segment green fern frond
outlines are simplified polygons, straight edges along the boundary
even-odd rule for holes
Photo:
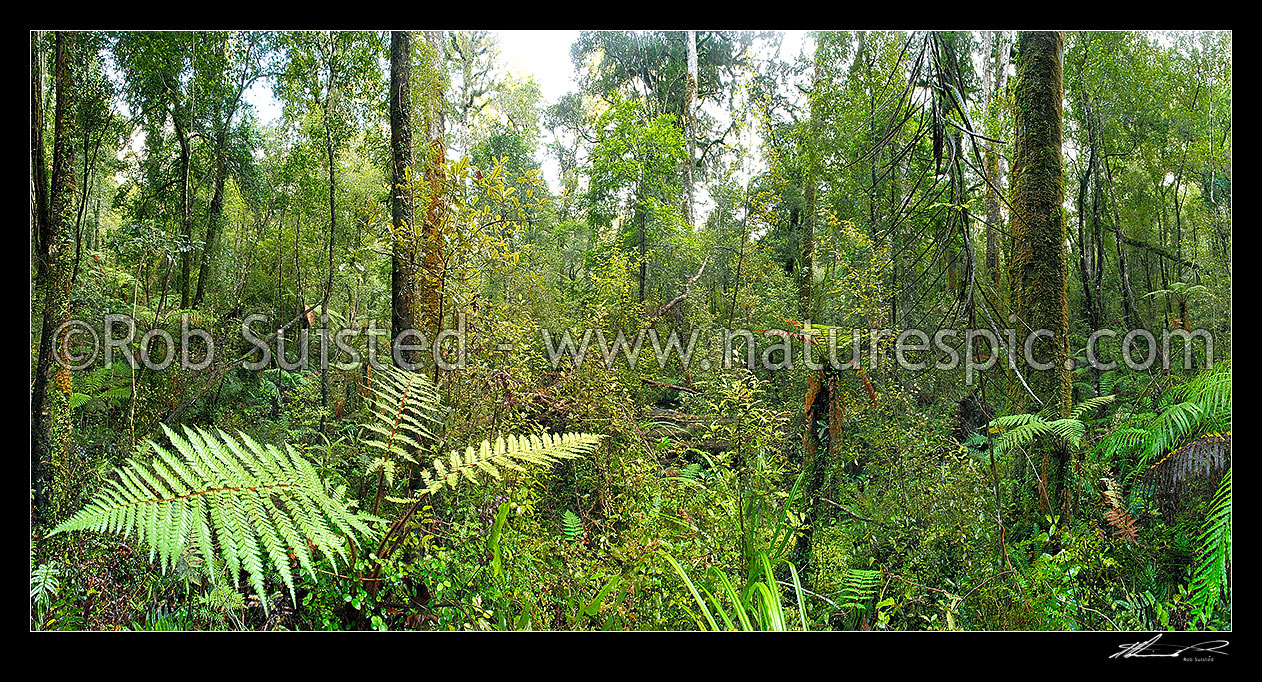
[[[1076,420],[1080,420],[1084,417],[1093,413],[1100,408],[1114,401],[1116,397],[1115,395],[1105,395],[1085,400],[1074,407],[1069,418]]]
[[[865,609],[867,601],[875,594],[880,582],[881,573],[877,570],[855,569],[848,569],[842,580],[842,586],[838,606],[846,608],[852,608]]]
[[[1080,448],[1086,432],[1086,424],[1075,418],[1069,419],[1060,419],[1048,422],[1046,422],[1051,432],[1075,449]]]
[[[398,460],[418,463],[417,455],[433,440],[431,426],[440,420],[438,396],[431,381],[424,374],[404,371],[391,366],[386,366],[373,374],[371,410],[376,417],[363,425],[370,433],[365,436],[365,444],[376,452],[366,473],[382,472],[387,487],[393,484]]]
[[[30,596],[41,609],[46,607],[59,592],[61,587],[60,576],[60,571],[56,566],[49,564],[43,564],[31,571],[31,585]]]
[[[1145,439],[1139,463],[1139,467],[1146,467],[1165,453],[1177,447],[1181,441],[1194,431],[1204,413],[1200,405],[1191,401],[1172,404],[1147,426],[1148,435]]]
[[[175,453],[149,441],[156,456],[146,464],[132,458],[126,467],[116,469],[108,485],[80,511],[51,532],[87,531],[134,534],[150,548],[150,561],[156,557],[167,571],[183,553],[193,551],[205,557],[213,581],[217,579],[212,558],[222,554],[234,584],[239,584],[243,569],[256,592],[262,597],[265,564],[276,570],[296,601],[289,555],[293,555],[302,569],[315,578],[311,545],[337,565],[337,557],[350,561],[344,546],[343,536],[372,537],[367,515],[352,512],[339,490],[327,495],[324,484],[311,464],[290,446],[261,445],[242,432],[235,437],[223,431],[184,427],[183,436],[162,425]]]
[[[584,533],[584,527],[580,518],[573,512],[567,509],[562,516],[562,535],[568,541],[572,542],[578,539]]]
[[[1011,415],[1030,418],[1020,421],[1018,425],[1008,430],[1001,429],[1001,433],[994,441],[995,450],[1002,453],[1007,452],[1017,447],[1028,447],[1038,438],[1051,435],[1059,435],[1057,423],[1045,421],[1036,415]]]
[[[1223,477],[1211,505],[1211,509],[1204,523],[1198,540],[1201,547],[1199,558],[1194,569],[1189,589],[1189,602],[1197,608],[1197,617],[1200,622],[1207,620],[1221,597],[1228,596],[1228,575],[1231,558],[1231,472],[1230,467]]]
[[[990,433],[999,434],[993,441],[995,449],[1002,453],[1017,447],[1027,447],[1040,437],[1053,436],[1076,450],[1081,448],[1087,433],[1087,426],[1083,417],[1112,402],[1116,396],[1108,395],[1093,398],[1083,401],[1073,409],[1069,418],[1048,419],[1046,413],[1005,415],[996,418],[990,422]]]
[[[996,417],[991,423],[991,426],[1004,431],[1023,426],[1035,421],[1040,422],[1044,421],[1038,415],[1032,414],[1016,414],[1012,415],[1005,415]]]
[[[502,469],[524,470],[523,464],[550,465],[559,461],[581,457],[596,447],[603,439],[603,435],[580,433],[551,434],[545,433],[540,436],[529,435],[500,437],[483,441],[479,447],[469,446],[463,451],[452,451],[448,456],[433,458],[430,467],[421,471],[423,485],[417,496],[434,493],[446,488],[454,488],[463,478],[475,483],[481,473],[498,480],[502,478]]]
[[[92,403],[97,405],[106,404],[114,404],[131,396],[130,382],[132,369],[127,364],[119,362],[87,372],[79,372],[74,375],[73,390],[69,399],[70,409],[76,410]]]

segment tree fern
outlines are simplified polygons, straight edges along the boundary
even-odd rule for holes
[[[74,410],[90,405],[107,405],[116,404],[131,396],[131,368],[127,364],[119,362],[87,372],[75,373],[73,384],[73,390],[69,398],[70,409]]]
[[[1116,396],[1108,395],[1085,400],[1074,408],[1069,418],[1048,420],[1041,414],[1022,414],[999,416],[990,423],[991,434],[998,434],[992,442],[996,452],[1004,453],[1018,447],[1027,447],[1040,438],[1053,437],[1063,442],[1075,450],[1080,449],[1088,427],[1083,419],[1094,411],[1114,400]]]
[[[1107,461],[1126,466],[1126,482],[1147,494],[1156,494],[1166,511],[1171,513],[1186,494],[1185,485],[1191,479],[1201,480],[1208,486],[1218,485],[1217,477],[1230,467],[1231,421],[1231,376],[1229,363],[1221,363],[1184,382],[1167,389],[1152,412],[1141,412],[1128,417],[1096,446],[1095,453]]]
[[[184,552],[193,551],[206,557],[212,580],[216,580],[213,557],[221,553],[233,582],[238,585],[243,570],[260,598],[264,595],[263,577],[266,565],[276,570],[296,601],[289,555],[314,578],[313,552],[314,547],[336,565],[338,557],[348,559],[342,536],[372,536],[366,515],[352,511],[338,490],[331,494],[310,463],[290,446],[261,445],[242,432],[235,437],[223,431],[184,427],[184,437],[162,426],[178,455],[150,441],[156,456],[147,464],[131,458],[127,466],[115,470],[106,487],[81,511],[55,528],[51,534],[80,530],[136,534],[167,571]]]
[[[1208,620],[1221,596],[1227,596],[1228,580],[1231,557],[1231,474],[1230,467],[1223,476],[1211,505],[1211,509],[1204,523],[1198,540],[1201,547],[1197,563],[1194,568],[1189,591],[1189,601],[1197,610],[1196,617],[1200,623]]]

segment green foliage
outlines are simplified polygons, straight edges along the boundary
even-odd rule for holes
[[[30,597],[35,603],[38,611],[42,612],[48,608],[53,600],[59,593],[61,589],[61,576],[60,569],[50,564],[43,564],[37,567],[32,567],[30,583]]]
[[[566,509],[562,517],[562,536],[568,541],[573,542],[580,538],[584,532],[584,528],[581,520],[573,511]]]
[[[843,579],[838,605],[843,608],[866,610],[868,603],[880,585],[881,571],[851,568],[847,570]]]
[[[463,451],[452,451],[447,457],[435,457],[421,473],[423,483],[416,497],[434,493],[447,488],[455,488],[463,479],[475,483],[482,473],[496,480],[502,480],[504,469],[523,471],[522,464],[548,465],[564,460],[580,458],[597,446],[603,437],[597,434],[572,433],[544,435],[507,435],[485,440],[478,446],[469,446]]]
[[[371,474],[379,472],[383,475],[387,486],[393,485],[395,473],[400,461],[418,463],[419,455],[433,438],[433,424],[439,421],[439,401],[431,381],[421,372],[407,372],[391,366],[384,366],[373,374],[371,409],[374,418],[365,422],[364,429],[373,433],[362,442],[375,452],[366,473]]]
[[[131,381],[132,369],[126,364],[121,362],[105,367],[100,367],[89,372],[77,374],[74,378],[74,389],[70,396],[69,403],[72,410],[94,406],[117,406],[131,396]]]
[[[372,537],[368,516],[352,511],[340,490],[329,492],[309,461],[290,446],[261,445],[242,432],[235,437],[223,431],[184,428],[184,436],[162,427],[178,455],[150,441],[155,456],[147,463],[132,459],[126,467],[116,469],[108,485],[86,507],[54,529],[51,534],[82,530],[129,534],[135,533],[167,570],[186,552],[194,552],[206,558],[214,580],[213,558],[223,554],[229,576],[235,584],[244,570],[257,593],[264,595],[264,566],[276,570],[294,598],[294,578],[288,554],[294,555],[302,568],[315,578],[312,546],[336,566],[338,558],[349,561],[344,538],[355,536]]]
[[[307,334],[306,364],[255,372],[217,362],[206,370],[132,370],[121,362],[57,374],[47,405],[61,446],[41,459],[31,490],[50,491],[49,512],[31,535],[31,627],[41,629],[1083,629],[1230,628],[1232,273],[1232,35],[1229,31],[1064,33],[1061,140],[1064,205],[1063,273],[1068,335],[1074,410],[997,416],[1031,410],[1023,384],[1062,375],[1010,371],[1005,329],[1035,322],[1014,303],[1014,147],[1023,83],[1006,81],[1029,64],[1008,31],[817,31],[807,39],[768,31],[582,31],[571,48],[575,90],[549,101],[534,78],[508,68],[515,39],[477,30],[417,33],[412,39],[412,159],[393,159],[385,66],[390,37],[381,31],[77,32],[69,58],[70,92],[54,76],[56,35],[32,34],[32,209],[39,219],[59,194],[60,252],[33,226],[31,330],[51,311],[85,320],[130,312],[137,330],[178,334],[181,315],[214,333],[217,361],[242,357],[241,318],[261,311],[294,361]],[[1004,347],[986,370],[910,370],[892,366],[893,337],[858,342],[859,363],[876,353],[881,367],[836,376],[826,418],[806,423],[803,344],[838,331],[838,362],[850,359],[850,329],[931,329],[992,328]],[[466,329],[462,369],[412,372],[361,363],[391,353],[364,335],[393,316],[396,256],[428,271],[407,285],[441,313],[440,327]],[[594,362],[549,361],[538,330],[628,338],[650,327],[663,339],[702,332],[691,361]],[[753,329],[756,362],[771,336],[792,342],[793,367],[732,369],[706,331]],[[1215,353],[1210,371],[1176,367],[1181,349],[1202,366],[1201,347],[1161,348],[1165,328],[1209,331]],[[360,367],[316,369],[327,307],[329,333],[351,332]],[[1123,362],[1123,337],[1146,328],[1159,342],[1130,345],[1172,365],[1136,372]],[[416,215],[402,228],[390,214],[397,192],[411,193]],[[914,363],[965,349],[958,339],[910,355]],[[48,160],[68,159],[74,182],[54,184]],[[1102,331],[1094,355],[1114,369],[1089,364],[1088,339]],[[31,337],[31,371],[41,373],[38,332]],[[400,187],[390,181],[396,160],[410,166]],[[64,94],[71,124],[55,135]]]
[[[1022,414],[999,416],[989,424],[991,432],[997,434],[992,443],[997,452],[1005,453],[1018,448],[1027,448],[1040,438],[1054,438],[1076,450],[1081,449],[1087,432],[1087,425],[1083,418],[1114,400],[1116,396],[1110,395],[1089,399],[1074,407],[1069,418],[1048,420],[1039,414]]]
[[[755,630],[784,631],[791,629],[791,622],[783,606],[781,588],[774,575],[772,564],[764,552],[756,556],[757,577],[738,589],[729,577],[714,567],[707,573],[713,585],[695,585],[678,561],[668,555],[664,556],[684,582],[698,608],[699,615],[693,615],[701,629],[751,631]],[[792,563],[787,562],[796,598],[800,628],[805,631],[809,629],[798,573]],[[715,613],[723,623],[716,621]]]
[[[1207,621],[1221,598],[1229,597],[1228,583],[1231,559],[1231,472],[1230,467],[1222,478],[1198,538],[1199,554],[1192,575],[1188,600],[1196,609],[1197,623],[1203,623]]]

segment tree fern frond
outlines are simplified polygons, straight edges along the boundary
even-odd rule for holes
[[[336,565],[338,557],[349,560],[342,537],[354,535],[372,537],[367,515],[353,512],[339,493],[330,496],[312,464],[289,446],[261,445],[242,432],[235,437],[221,430],[183,427],[183,436],[162,425],[175,453],[149,441],[155,455],[147,464],[132,458],[125,467],[116,469],[107,486],[76,515],[56,527],[51,534],[74,531],[87,531],[136,534],[166,571],[186,551],[194,551],[206,558],[214,581],[213,558],[221,554],[236,585],[243,569],[256,592],[262,597],[264,565],[276,570],[296,601],[290,554],[302,569],[315,578],[311,545]]]
[[[881,572],[877,570],[853,569],[848,569],[842,580],[842,587],[839,598],[838,607],[865,609],[866,603],[875,593],[880,584]]]
[[[389,365],[373,374],[371,410],[375,418],[363,426],[371,433],[364,439],[364,444],[376,452],[367,473],[381,472],[387,486],[393,485],[396,463],[400,460],[418,463],[417,455],[433,440],[432,426],[440,421],[439,400],[433,384],[424,374],[404,371]]]
[[[502,478],[502,469],[523,470],[522,464],[549,465],[558,461],[581,457],[596,447],[604,437],[598,434],[570,433],[553,435],[545,433],[541,436],[499,436],[493,441],[485,440],[477,448],[470,446],[463,451],[453,451],[446,457],[435,457],[428,468],[421,471],[423,486],[416,496],[435,493],[444,488],[455,487],[462,479],[476,481],[481,473],[497,479]]]
[[[1202,622],[1208,619],[1220,597],[1228,594],[1228,580],[1231,558],[1231,472],[1230,467],[1222,478],[1198,540],[1201,548],[1189,588],[1189,600],[1198,610],[1197,619]]]
[[[1009,415],[1013,417],[1025,417],[1029,419],[1017,420],[1009,420],[1009,422],[1018,424],[1005,431],[1001,423],[1002,417],[992,423],[1001,424],[1001,434],[994,439],[994,448],[999,452],[1006,452],[1017,447],[1027,447],[1038,437],[1054,433],[1051,423],[1045,421],[1035,415]]]
[[[1144,442],[1139,467],[1146,467],[1162,454],[1174,448],[1195,429],[1204,413],[1203,408],[1195,402],[1188,401],[1170,405],[1147,426],[1148,434]]]
[[[1101,407],[1115,401],[1116,395],[1105,395],[1088,399],[1076,405],[1071,413],[1070,418],[1076,420],[1081,420],[1084,416],[1088,416]]]

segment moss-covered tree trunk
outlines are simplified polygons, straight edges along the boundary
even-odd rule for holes
[[[1023,368],[1036,401],[1018,385],[1014,390],[1014,402],[1018,411],[1048,410],[1053,418],[1067,417],[1071,408],[1071,385],[1069,368],[1068,329],[1066,228],[1062,208],[1064,197],[1062,158],[1062,66],[1063,36],[1058,32],[1022,32],[1018,39],[1017,71],[1014,91],[1015,147],[1012,167],[1013,199],[1012,233],[1014,246],[1010,263],[1012,300],[1020,342],[1033,332],[1045,330],[1033,343],[1033,360],[1051,364],[1050,369]],[[1043,453],[1042,482],[1048,498],[1064,487],[1063,474],[1067,453],[1060,451]]]
[[[73,221],[72,197],[74,193],[75,179],[72,144],[73,80],[69,54],[73,49],[74,33],[57,32],[56,37],[55,78],[56,95],[53,156],[49,200],[49,227],[46,240],[40,247],[48,249],[39,255],[47,260],[48,266],[42,282],[37,282],[43,291],[43,315],[39,351],[32,392],[31,449],[32,524],[37,527],[46,521],[49,507],[49,491],[53,459],[63,453],[69,442],[69,397],[71,389],[71,377],[68,369],[56,360],[56,355],[66,350],[54,346],[58,329],[68,318],[69,307],[72,246],[68,232]]]
[[[46,276],[47,264],[46,248],[51,222],[48,199],[49,181],[44,152],[44,128],[45,124],[43,102],[44,60],[44,46],[41,32],[35,32],[32,39],[32,92],[31,115],[32,215],[34,223],[32,234],[35,251],[37,281],[43,281]]]

